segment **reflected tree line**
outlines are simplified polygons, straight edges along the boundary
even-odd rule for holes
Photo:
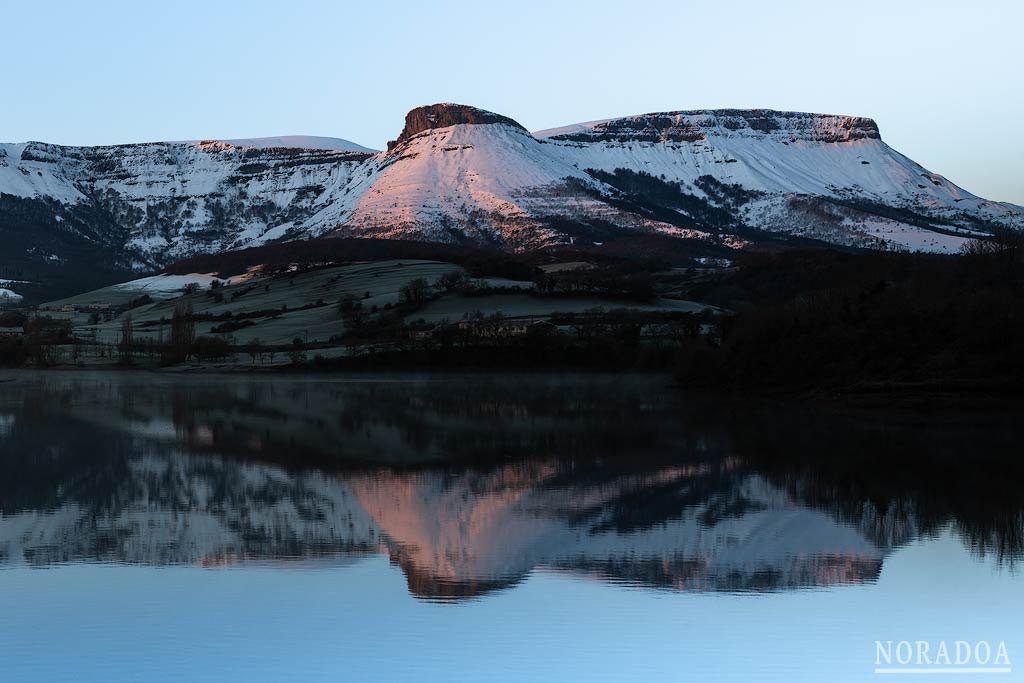
[[[994,555],[999,562],[1014,563],[1024,556],[1024,461],[1018,456],[1021,433],[1016,405],[980,404],[958,412],[885,411],[837,405],[793,404],[788,402],[728,401],[711,407],[693,401],[688,419],[703,426],[709,433],[800,502],[827,510],[837,518],[859,525],[879,544],[898,546],[917,537],[934,535],[950,525],[969,549],[982,556]]]

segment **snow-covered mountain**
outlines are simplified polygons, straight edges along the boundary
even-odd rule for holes
[[[693,247],[739,248],[764,239],[810,238],[843,245],[955,251],[966,238],[1001,227],[1024,228],[1024,208],[978,198],[885,145],[874,122],[866,118],[758,110],[713,110],[658,113],[573,125],[532,134],[512,119],[464,105],[438,104],[409,111],[404,129],[386,151],[374,153],[345,140],[303,137],[143,144],[100,147],[68,147],[35,142],[0,145],[0,237],[7,246],[0,268],[56,265],[75,259],[122,268],[150,268],[188,255],[326,235],[368,236],[492,244],[516,250],[568,243],[591,244],[642,231],[693,240]]]

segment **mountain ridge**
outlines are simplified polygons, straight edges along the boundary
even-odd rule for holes
[[[683,110],[639,114],[574,124],[557,128],[535,131],[534,137],[567,140],[592,141],[595,136],[624,141],[636,139],[635,135],[623,140],[615,136],[616,131],[627,130],[630,123],[643,125],[650,131],[670,131],[676,129],[674,137],[660,136],[647,141],[693,142],[707,137],[700,132],[706,127],[719,127],[732,131],[748,129],[764,133],[793,131],[795,127],[782,124],[795,122],[806,128],[808,122],[813,123],[811,130],[818,134],[817,141],[837,142],[867,138],[880,139],[880,132],[874,120],[867,117],[764,109],[745,109],[724,108],[718,109]],[[686,129],[694,131],[690,136],[683,133]]]
[[[312,149],[328,151],[363,152],[374,153],[379,150],[364,146],[346,139],[333,137],[305,135],[286,135],[284,136],[275,136],[248,138],[221,139],[217,138],[204,138],[197,140],[181,141],[191,144],[199,144],[205,142],[221,142],[240,147],[247,147],[263,149],[280,148]]]
[[[298,143],[302,137],[189,142],[166,142],[79,148],[41,143],[0,144],[0,239],[10,247],[0,262],[0,276],[49,271],[73,261],[123,271],[152,270],[184,257],[320,236],[368,237],[466,243],[523,251],[565,244],[604,244],[630,234],[647,233],[688,241],[694,250],[747,248],[765,239],[809,239],[844,247],[956,252],[965,241],[1005,228],[1024,229],[1024,208],[977,197],[887,146],[872,118],[756,109],[719,109],[658,112],[578,124],[531,133],[511,118],[466,105],[443,103],[411,109],[401,134],[382,152],[279,146],[270,141]]]

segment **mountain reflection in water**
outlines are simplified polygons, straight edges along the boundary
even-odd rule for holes
[[[350,561],[381,552],[402,568],[414,596],[439,600],[471,598],[514,585],[537,569],[564,571],[649,588],[701,591],[759,591],[870,582],[877,578],[887,554],[912,540],[952,526],[972,553],[994,553],[1001,563],[1015,563],[1024,548],[1024,496],[1014,484],[1023,472],[1013,449],[1021,434],[1012,417],[984,414],[936,417],[823,411],[789,405],[680,395],[666,378],[587,376],[545,377],[404,377],[345,379],[190,377],[132,374],[47,373],[14,375],[0,398],[0,567],[78,562],[213,566],[266,562],[295,566]]]

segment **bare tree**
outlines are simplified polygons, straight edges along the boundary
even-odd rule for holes
[[[400,290],[400,298],[401,302],[409,305],[418,306],[424,303],[427,299],[431,290],[431,286],[427,280],[423,278],[416,278],[403,285]]]
[[[167,350],[169,359],[172,363],[180,363],[187,360],[195,340],[195,324],[193,318],[193,309],[190,301],[176,303],[171,322],[171,333],[169,346]]]
[[[131,313],[126,313],[122,320],[120,341],[118,346],[121,362],[126,364],[131,362],[133,343],[133,323]]]
[[[248,352],[252,360],[252,363],[255,364],[258,358],[262,364],[263,351],[261,339],[255,338],[249,343]]]

